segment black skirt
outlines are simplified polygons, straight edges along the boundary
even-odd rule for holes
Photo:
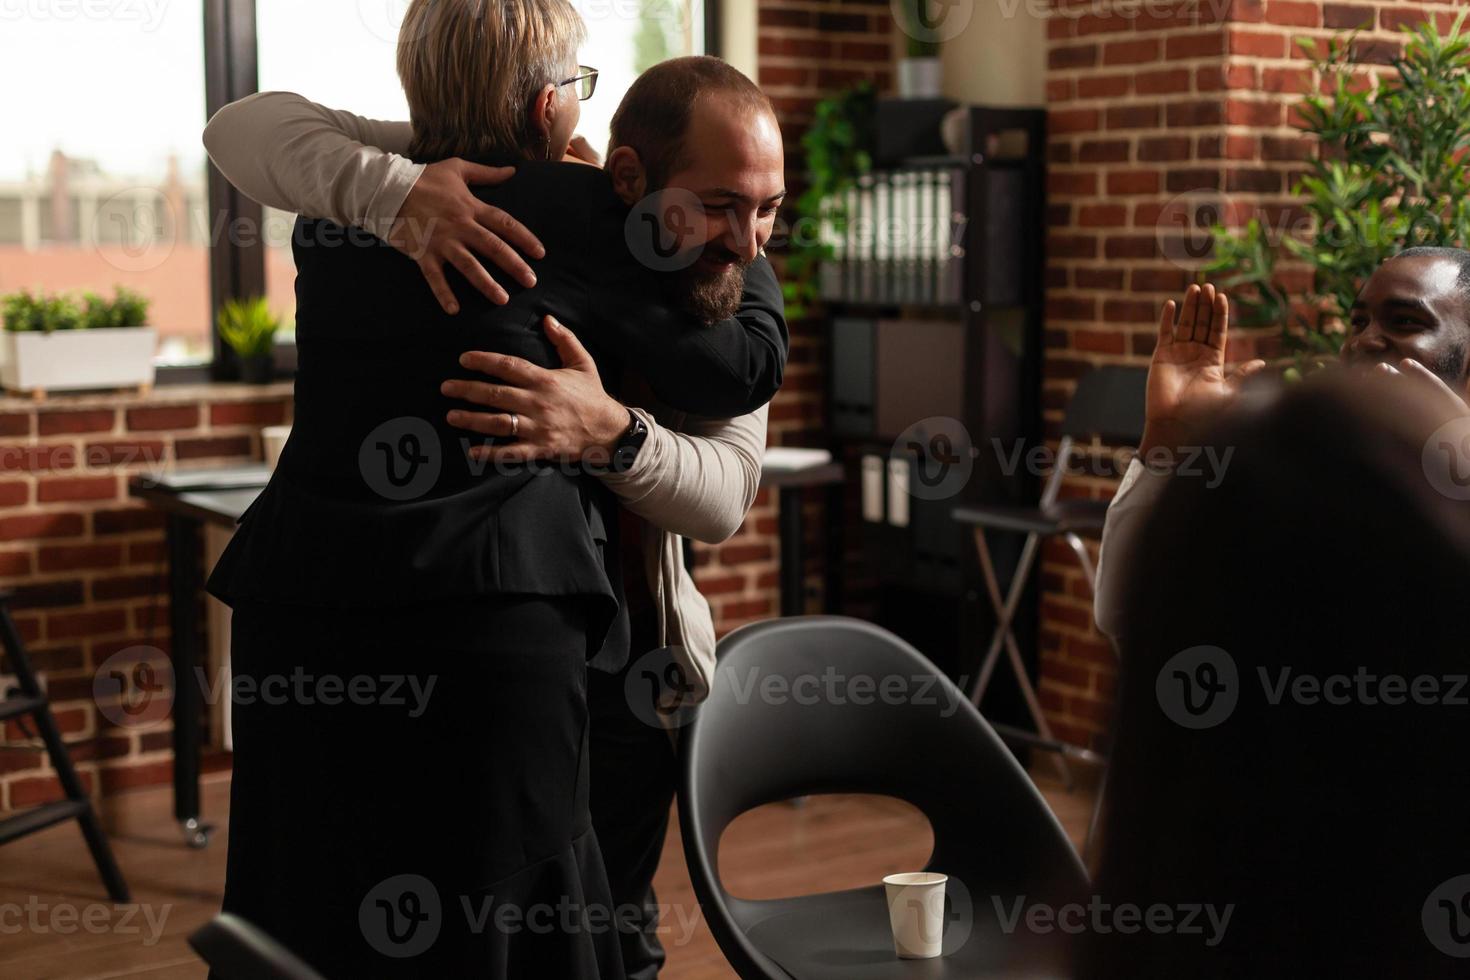
[[[623,976],[606,876],[588,810],[585,600],[516,596],[403,608],[347,611],[244,603],[235,607],[232,632],[234,768],[224,909],[255,923],[331,980],[387,977],[614,978]]]

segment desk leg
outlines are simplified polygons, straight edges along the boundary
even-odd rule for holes
[[[843,615],[845,555],[845,483],[837,482],[826,487],[826,546],[824,604],[826,615]]]
[[[171,647],[174,678],[173,729],[175,814],[186,842],[192,848],[205,848],[213,827],[200,822],[200,751],[199,728],[200,689],[195,672],[196,666],[202,662],[200,643],[199,596],[203,581],[199,552],[201,545],[200,525],[197,521],[178,515],[169,515],[166,533],[169,567]]]
[[[782,616],[796,616],[804,613],[802,494],[800,487],[782,487],[779,493],[780,591],[780,612]]]

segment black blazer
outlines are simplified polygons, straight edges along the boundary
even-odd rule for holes
[[[602,171],[583,165],[518,161],[514,178],[477,195],[520,218],[547,246],[534,289],[508,285],[510,303],[496,307],[454,274],[461,313],[444,315],[413,261],[364,232],[323,221],[300,221],[296,227],[298,367],[293,432],[269,484],[247,513],[209,580],[209,591],[223,600],[354,606],[412,603],[500,593],[596,596],[609,622],[622,591],[616,563],[604,547],[615,532],[611,496],[598,481],[562,464],[503,466],[471,462],[464,450],[481,439],[447,425],[444,414],[456,404],[438,390],[447,377],[479,378],[457,364],[464,350],[496,350],[551,368],[560,363],[540,324],[549,311],[576,333],[597,361],[605,384],[621,377],[626,366],[671,407],[714,418],[746,414],[766,403],[780,386],[789,342],[779,283],[763,257],[750,268],[742,308],[736,317],[712,326],[678,310],[668,297],[669,275],[648,270],[630,255],[623,231],[628,212]]]

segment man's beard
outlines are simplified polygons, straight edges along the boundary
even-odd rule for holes
[[[739,308],[744,291],[746,272],[750,264],[731,255],[721,257],[733,260],[714,274],[704,271],[698,261],[679,273],[676,288],[678,301],[687,312],[710,324],[733,317]]]

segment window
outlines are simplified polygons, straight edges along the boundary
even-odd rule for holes
[[[204,152],[200,138],[205,112],[203,3],[145,3],[138,0],[117,0],[101,5],[29,2],[0,4],[0,92],[4,92],[0,146],[0,294],[24,288],[61,292],[110,291],[115,284],[139,290],[152,301],[150,319],[160,332],[160,360],[166,363],[208,361],[212,351]]]
[[[290,90],[322,104],[372,118],[406,120],[410,115],[396,72],[396,39],[407,0],[312,0],[255,0],[260,91]],[[579,55],[580,62],[600,70],[597,93],[583,105],[579,130],[600,153],[606,149],[610,119],[627,88],[642,70],[666,58],[704,51],[704,0],[572,0],[588,25],[588,40]],[[294,267],[289,238],[295,216],[266,210],[266,292],[273,308],[291,323],[294,315]]]

